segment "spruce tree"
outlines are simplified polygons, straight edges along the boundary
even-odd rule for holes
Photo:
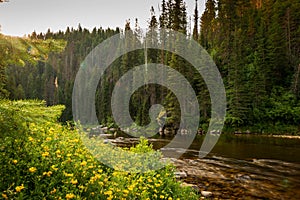
[[[196,0],[195,3],[194,18],[194,22],[193,35],[193,39],[196,41],[198,41],[199,37],[198,26],[198,17],[199,19],[198,14],[198,0]]]
[[[213,33],[213,23],[215,19],[216,15],[216,11],[215,2],[214,0],[208,0],[206,3],[205,11],[201,17],[201,23],[200,28],[201,26],[200,37],[200,43],[204,48],[208,50],[211,48],[214,38],[211,36],[215,33]]]

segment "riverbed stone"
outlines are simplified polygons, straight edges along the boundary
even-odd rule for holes
[[[234,177],[239,181],[250,181],[251,179],[252,178],[248,175],[243,174],[239,174]]]
[[[174,174],[176,178],[186,178],[187,177],[187,173],[185,172],[175,172]]]
[[[212,196],[212,192],[208,191],[201,191],[201,195],[205,197],[209,197]]]

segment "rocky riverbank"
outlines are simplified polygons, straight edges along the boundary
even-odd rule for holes
[[[185,159],[181,160],[175,159],[171,159],[171,161],[176,167],[178,171],[177,174],[180,181],[184,182],[184,184],[193,188],[197,191],[204,197],[211,199],[281,199],[300,199],[300,191],[296,188],[300,183],[296,178],[300,176],[300,165],[293,165],[289,163],[284,163],[280,164],[279,162],[263,160],[254,160],[249,162],[222,158],[211,158],[209,159]],[[295,179],[291,178],[294,172]],[[287,166],[291,166],[288,171]],[[281,174],[275,173],[273,172],[280,172]],[[284,175],[288,175],[290,177],[285,177]]]

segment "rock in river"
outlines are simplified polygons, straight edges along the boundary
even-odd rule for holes
[[[186,178],[187,177],[187,173],[185,172],[176,172],[174,173],[176,178]]]
[[[208,191],[201,191],[201,195],[205,197],[210,197],[212,194],[212,192]]]

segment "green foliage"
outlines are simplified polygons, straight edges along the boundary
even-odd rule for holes
[[[1,136],[0,145],[0,192],[3,199],[123,199],[199,199],[190,188],[181,187],[179,182],[177,182],[173,173],[174,168],[169,165],[162,169],[142,174],[134,173],[127,173],[114,170],[107,167],[94,158],[83,144],[77,130],[75,130],[70,127],[61,125],[56,122],[64,106],[46,107],[45,102],[39,101],[12,101],[2,100],[0,106],[0,131]],[[141,143],[129,150],[136,153],[153,152],[152,148],[145,139],[141,139]]]
[[[266,114],[270,121],[274,124],[279,123],[289,125],[299,125],[300,119],[300,105],[296,98],[294,94],[290,92],[286,92],[281,88],[277,88],[275,89],[274,89],[269,100],[269,102],[268,106],[266,110]]]
[[[146,153],[151,152],[153,151],[152,146],[153,145],[149,144],[148,140],[142,137],[141,136],[139,144],[134,147],[133,146],[130,150],[135,153]]]

